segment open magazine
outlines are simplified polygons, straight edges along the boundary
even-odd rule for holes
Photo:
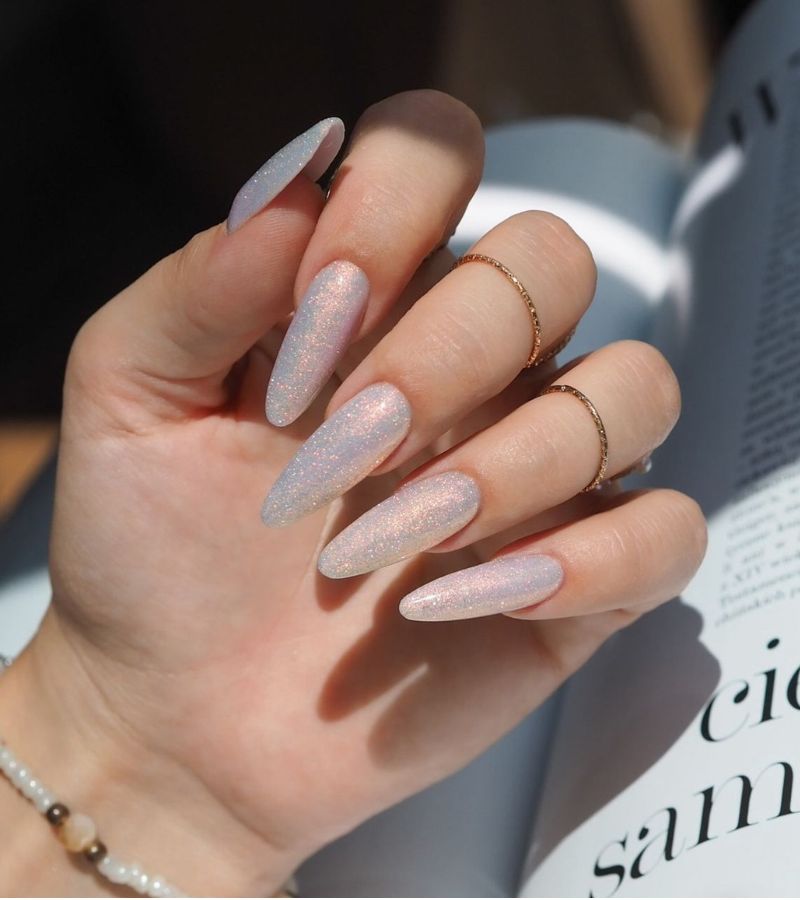
[[[524,208],[548,208],[566,218],[591,246],[600,270],[596,301],[564,358],[625,336],[649,339],[666,353],[681,378],[685,409],[677,429],[655,456],[652,474],[626,483],[674,486],[699,499],[710,522],[710,546],[704,565],[682,596],[611,639],[560,693],[467,769],[370,821],[309,860],[298,876],[302,896],[594,896],[799,895],[800,826],[800,665],[796,608],[800,602],[800,1],[765,0],[752,9],[725,52],[703,125],[691,152],[681,154],[632,129],[590,121],[554,120],[500,129],[489,138],[486,177],[454,240],[458,251],[497,221]],[[0,653],[14,655],[29,636],[47,601],[46,542],[53,473],[49,472],[0,535]]]

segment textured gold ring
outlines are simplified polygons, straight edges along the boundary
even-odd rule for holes
[[[564,350],[576,333],[577,326],[574,326],[555,346],[537,360],[535,364],[537,366],[542,364],[552,359],[563,350]]]
[[[542,341],[541,326],[536,308],[530,295],[522,283],[504,264],[490,256],[478,253],[470,253],[458,258],[452,266],[451,271],[466,263],[477,262],[488,264],[503,274],[512,284],[525,302],[529,312],[533,328],[533,342],[531,351],[525,367],[528,368],[539,364],[538,357]]]
[[[582,492],[592,491],[600,485],[604,480],[608,465],[608,439],[604,424],[594,404],[579,390],[569,385],[563,384],[556,384],[548,387],[541,392],[540,396],[552,393],[568,393],[580,400],[590,413],[599,434],[601,446],[601,460],[596,475],[588,485],[582,489]]]

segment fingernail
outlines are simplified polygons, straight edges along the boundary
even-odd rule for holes
[[[341,147],[344,139],[344,123],[338,118],[332,117],[321,121],[290,142],[269,159],[241,188],[234,199],[227,221],[227,233],[232,233],[271,202],[297,175],[303,172],[312,180],[317,180],[330,165]]]
[[[331,376],[337,363],[349,345],[362,320],[369,292],[369,282],[364,272],[354,264],[344,261],[335,261],[323,268],[314,279],[298,305],[282,343],[270,378],[266,399],[266,417],[274,426],[290,425],[305,411]]]
[[[520,555],[504,557],[442,577],[420,588],[403,598],[399,607],[401,614],[408,619],[424,621],[440,621],[471,618],[522,609],[548,598],[558,590],[563,580],[563,570],[557,559],[544,555]]]
[[[330,578],[344,578],[372,571],[433,547],[462,528],[473,519],[480,506],[480,491],[474,479],[464,473],[452,471],[426,478],[408,485],[364,514],[339,534],[322,552],[318,561],[319,571]]]
[[[264,502],[261,514],[264,523],[271,526],[286,525],[322,507],[354,486],[382,462],[403,441],[411,426],[411,409],[407,399],[399,389],[387,383],[379,382],[362,390],[341,407],[308,438],[281,474]]]

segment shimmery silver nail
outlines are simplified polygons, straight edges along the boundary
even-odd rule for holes
[[[480,506],[480,491],[474,479],[462,472],[453,471],[421,479],[402,488],[396,493],[364,514],[338,535],[322,552],[318,561],[319,571],[331,578],[344,578],[372,571],[433,547],[462,528],[473,519]]]
[[[261,514],[264,523],[271,526],[286,525],[322,507],[354,486],[389,456],[405,437],[411,427],[411,407],[403,393],[391,384],[379,382],[365,388],[348,401],[314,432],[302,446],[281,474],[264,502]]]
[[[331,376],[337,363],[349,345],[362,320],[369,292],[369,282],[366,275],[357,265],[344,261],[334,261],[321,270],[311,283],[299,304],[284,338],[270,378],[266,399],[266,417],[273,425],[284,426],[296,420],[307,408]]]
[[[558,560],[545,555],[538,554],[502,557],[437,579],[407,595],[400,603],[399,610],[407,619],[426,621],[440,621],[471,618],[521,609],[546,599],[557,591],[563,580],[563,570]]]
[[[332,117],[321,121],[294,139],[275,154],[244,184],[235,197],[227,221],[227,233],[232,233],[271,202],[297,175],[304,171],[310,180],[317,180],[330,165],[341,147],[344,139],[344,123],[338,118]]]

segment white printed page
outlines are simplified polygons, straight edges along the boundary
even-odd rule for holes
[[[523,896],[797,896],[800,889],[800,628],[800,95],[800,3],[774,0],[757,7],[728,55],[699,146],[701,170],[727,159],[727,183],[715,186],[683,224],[679,240],[688,249],[687,292],[673,310],[686,334],[679,368],[684,394],[683,419],[665,448],[657,454],[650,483],[685,489],[700,501],[710,522],[710,545],[703,567],[681,598],[614,638],[572,683],[564,703],[521,890]]]

